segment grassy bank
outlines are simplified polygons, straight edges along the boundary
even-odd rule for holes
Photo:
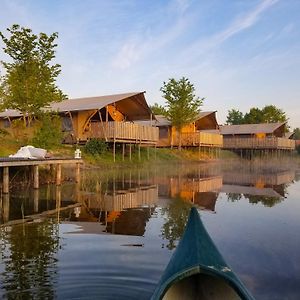
[[[216,159],[213,155],[207,151],[203,151],[199,153],[198,149],[187,150],[183,149],[180,151],[177,149],[171,149],[151,148],[141,147],[140,154],[137,147],[132,147],[131,162],[130,160],[129,151],[126,152],[123,161],[122,149],[117,148],[116,152],[115,161],[114,161],[112,149],[108,149],[99,155],[94,155],[87,153],[84,146],[79,146],[82,153],[82,157],[86,165],[95,166],[117,167],[118,166],[123,167],[137,165],[158,164],[163,163],[176,162],[178,163],[186,161],[210,161]],[[23,146],[25,145],[24,141],[19,141],[9,137],[2,137],[2,142],[0,145],[0,156],[5,157],[15,153]],[[77,146],[71,145],[61,145],[53,149],[48,150],[49,154],[54,157],[74,157],[74,152]],[[232,157],[232,155],[222,152],[222,157]]]
[[[122,148],[117,147],[116,152],[115,163],[114,161],[112,149],[108,149],[100,154],[94,155],[87,153],[84,146],[79,146],[82,153],[82,157],[87,167],[88,166],[96,166],[110,168],[141,166],[147,165],[175,163],[190,162],[208,162],[216,160],[215,155],[206,151],[199,152],[197,148],[188,150],[184,149],[180,151],[176,149],[149,148],[141,147],[140,155],[137,147],[132,147],[131,162],[128,151],[125,154],[124,161],[122,154]],[[0,145],[0,156],[4,157],[17,152],[19,148],[25,144],[27,144],[7,136],[5,137],[1,137],[2,142]],[[74,157],[75,145],[61,145],[53,149],[48,150],[49,154],[54,157]],[[220,160],[227,162],[230,162],[235,160],[239,161],[240,160],[239,156],[232,152],[224,150],[220,152]],[[276,159],[274,159],[268,158],[256,158],[251,161],[243,160],[244,163],[259,164],[263,161],[267,164],[280,162]],[[300,162],[300,156],[295,153],[293,158]],[[285,159],[281,159],[282,163]]]

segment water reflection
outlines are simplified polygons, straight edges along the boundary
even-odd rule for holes
[[[289,265],[298,258],[296,239],[284,242],[291,250],[281,248],[280,242],[298,226],[292,215],[282,217],[282,207],[278,203],[288,206],[292,182],[299,179],[299,173],[291,170],[256,170],[241,165],[237,166],[179,165],[171,168],[156,168],[144,170],[121,170],[117,172],[90,170],[84,171],[80,184],[69,183],[59,187],[48,185],[38,190],[13,191],[10,195],[4,194],[0,195],[0,243],[1,251],[0,274],[0,295],[5,292],[6,298],[66,298],[77,295],[79,285],[90,285],[91,295],[101,295],[100,282],[102,291],[106,295],[121,295],[127,282],[131,282],[128,297],[132,299],[148,299],[151,293],[184,230],[190,207],[195,204],[202,212],[204,222],[222,252],[250,288],[259,295],[268,295],[260,282],[267,282],[266,278],[272,270],[283,266],[276,261],[287,252],[285,260]],[[290,275],[297,284],[298,266]],[[265,265],[264,272],[254,266]],[[276,235],[272,235],[269,228],[275,228]],[[272,215],[277,206],[277,216]],[[272,261],[271,265],[265,266],[268,260]],[[269,247],[280,254],[270,252]],[[147,276],[143,282],[142,276]],[[73,294],[69,291],[73,288]]]
[[[28,190],[24,193],[1,194],[0,199],[0,224],[11,222],[16,223],[25,221],[29,221],[33,218],[45,217],[56,213],[56,217],[68,222],[81,222],[82,231],[90,232],[84,222],[97,222],[102,225],[97,228],[99,233],[106,232],[120,234],[143,235],[146,224],[153,213],[159,198],[164,197],[180,200],[196,205],[203,210],[216,212],[216,205],[220,193],[225,193],[230,201],[238,201],[243,197],[253,204],[261,203],[266,206],[271,207],[283,201],[286,195],[288,184],[294,180],[296,175],[295,171],[282,171],[266,173],[257,173],[245,168],[236,169],[202,166],[189,166],[189,168],[178,167],[175,171],[162,170],[162,172],[152,170],[129,172],[124,171],[110,174],[104,174],[94,170],[83,173],[82,184],[68,184],[61,187],[49,185],[38,190]],[[73,208],[77,206],[81,207],[74,210],[67,210],[63,213],[66,208]],[[137,225],[133,226],[134,219]],[[135,232],[132,228],[136,228]]]
[[[0,230],[0,238],[1,258],[4,268],[0,276],[2,284],[2,289],[7,291],[6,297],[9,299],[40,299],[53,298],[55,294],[53,286],[57,279],[56,257],[59,247],[58,225],[53,224],[50,220],[40,223],[34,223],[23,226],[21,225],[8,227],[4,230]]]

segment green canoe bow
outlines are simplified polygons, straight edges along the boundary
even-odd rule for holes
[[[244,299],[242,300],[254,299],[243,284],[228,266],[211,239],[206,230],[199,216],[197,209],[193,207],[190,212],[189,218],[182,238],[158,284],[156,289],[151,299],[153,300],[162,299]],[[191,290],[195,290],[193,295]]]

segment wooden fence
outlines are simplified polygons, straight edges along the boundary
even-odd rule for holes
[[[98,138],[103,139],[109,141],[113,141],[127,143],[125,142],[131,143],[152,144],[156,144],[158,140],[159,136],[159,132],[157,127],[146,126],[137,124],[129,122],[105,122],[101,123],[99,122],[92,122],[91,129],[90,138]]]
[[[236,137],[228,138],[225,137],[223,141],[223,148],[226,149],[266,149],[291,150],[295,149],[295,142],[296,141],[285,138],[272,137],[262,138],[240,138]]]
[[[200,131],[201,132],[182,133],[181,136],[181,145],[184,146],[203,146],[221,148],[223,145],[223,136],[219,134],[202,132]],[[173,146],[178,146],[179,144],[179,135],[177,135],[173,140]]]

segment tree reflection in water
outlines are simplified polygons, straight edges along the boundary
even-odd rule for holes
[[[164,239],[168,240],[167,248],[171,250],[176,247],[176,242],[180,239],[183,234],[188,218],[191,206],[193,205],[189,202],[184,201],[178,197],[173,199],[167,207],[162,208],[162,214],[164,217],[165,222],[162,228],[161,232]]]
[[[2,287],[6,292],[6,299],[51,299],[55,297],[53,286],[56,280],[57,271],[56,266],[57,261],[56,257],[59,247],[58,224],[54,224],[51,220],[47,220],[40,223],[25,224],[17,226],[7,227],[0,228],[0,241],[1,257],[4,264],[4,270],[1,276]]]

